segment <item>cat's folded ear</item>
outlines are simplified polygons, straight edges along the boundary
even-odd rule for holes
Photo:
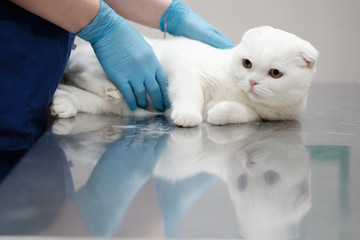
[[[312,69],[316,66],[316,62],[319,56],[319,52],[309,43],[310,42],[304,41],[300,50],[300,55],[305,64],[303,67],[310,69]]]

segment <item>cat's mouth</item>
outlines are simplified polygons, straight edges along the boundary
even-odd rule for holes
[[[261,98],[261,96],[257,93],[253,87],[252,86],[248,92],[248,96],[249,94],[250,98],[254,100],[257,99]],[[253,99],[254,98],[256,99]]]
[[[255,101],[256,102],[263,102],[268,99],[275,96],[275,93],[272,91],[268,89],[262,88],[251,87],[248,91],[247,94],[251,100]]]

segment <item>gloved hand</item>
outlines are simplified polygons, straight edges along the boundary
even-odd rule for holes
[[[130,109],[135,111],[137,103],[141,107],[146,107],[146,89],[155,107],[160,111],[164,110],[164,105],[170,107],[167,95],[167,78],[165,73],[158,60],[153,52],[151,47],[140,34],[136,29],[131,26],[126,20],[118,15],[104,2],[100,0],[100,10],[93,22],[76,35],[91,43],[96,55],[104,70],[109,77],[118,87],[122,93]]]
[[[217,48],[231,48],[235,46],[230,39],[220,32],[213,26],[191,10],[189,7],[177,0],[173,0],[167,12],[166,10],[160,21],[160,30],[163,31],[165,30],[165,22],[167,22],[166,32],[176,36],[183,36],[203,42]]]

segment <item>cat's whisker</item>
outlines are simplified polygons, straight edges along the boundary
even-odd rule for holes
[[[256,160],[260,160],[261,161],[266,159],[270,157],[272,154],[271,152],[261,152],[259,153],[255,153],[254,159],[255,158]]]
[[[298,103],[298,99],[292,98],[294,97],[284,96],[280,94],[277,94],[275,95],[286,103],[290,105],[292,105]]]
[[[259,94],[260,96],[265,97],[274,97],[276,94],[271,90],[267,88],[259,86],[260,87],[257,87],[255,92]]]

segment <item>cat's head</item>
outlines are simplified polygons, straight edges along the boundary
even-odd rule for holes
[[[308,154],[304,145],[301,127],[300,123],[295,121],[270,122],[258,125],[258,129],[249,136],[247,142],[234,151],[226,163],[225,177],[229,190],[230,196],[235,206],[238,221],[239,233],[244,239],[291,239],[299,237],[299,228],[301,220],[311,207],[310,186],[310,166]]]
[[[267,26],[249,29],[244,35],[241,42],[236,48],[236,53],[232,63],[233,70],[238,80],[238,85],[248,96],[252,101],[262,103],[273,106],[305,105],[310,85],[316,71],[316,64],[319,53],[310,43],[301,39],[293,34]]]

